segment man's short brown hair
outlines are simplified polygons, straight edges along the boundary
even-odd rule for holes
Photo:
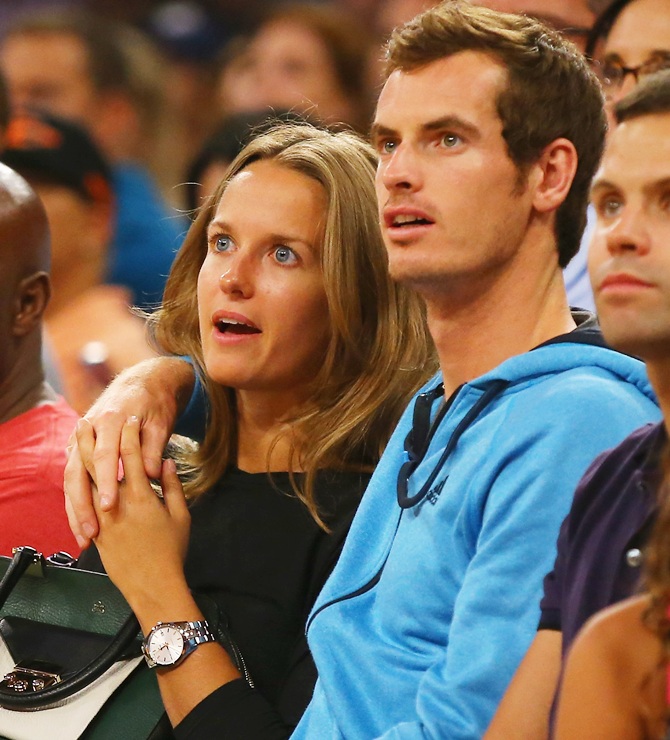
[[[572,142],[578,154],[578,166],[569,194],[557,212],[555,231],[560,266],[565,267],[578,250],[585,225],[590,183],[601,158],[607,126],[599,82],[581,54],[574,45],[536,20],[519,15],[505,14],[457,0],[446,0],[394,31],[387,45],[386,56],[386,75],[396,70],[411,71],[462,51],[479,51],[490,55],[506,67],[508,78],[507,86],[501,92],[496,103],[510,157],[523,175],[552,141],[564,137]]]

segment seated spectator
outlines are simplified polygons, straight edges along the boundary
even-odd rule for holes
[[[619,123],[611,135],[606,158],[593,186],[594,199],[599,217],[589,265],[603,324],[612,341],[643,358],[663,411],[666,430],[670,416],[670,393],[667,383],[667,369],[670,356],[670,263],[668,248],[667,202],[670,177],[670,70],[645,78],[614,110]],[[657,497],[640,497],[645,503],[645,513],[656,521],[648,544],[643,550],[646,593],[600,613],[587,624],[570,649],[561,690],[557,722],[557,738],[625,738],[633,740],[668,737],[669,723],[668,681],[670,666],[668,658],[670,590],[670,501],[667,436],[664,432],[666,483],[659,486]]]
[[[564,659],[581,627],[594,613],[639,591],[643,553],[656,513],[663,447],[667,445],[667,427],[670,404],[667,382],[667,365],[670,355],[670,262],[667,249],[668,235],[667,207],[670,176],[670,70],[643,79],[614,109],[617,124],[610,135],[605,157],[593,183],[592,198],[597,216],[589,266],[604,336],[615,347],[642,358],[663,412],[664,422],[642,428],[594,462],[578,487],[572,508],[560,531],[555,568],[546,578],[539,630],[510,687],[486,738],[506,738],[522,726],[525,738],[546,738],[551,710]],[[582,686],[583,722],[591,722],[592,731],[575,732],[579,718],[573,716],[562,737],[638,737],[617,732],[604,714],[587,710],[592,698],[613,689],[611,678],[588,688],[576,683],[573,669],[569,692],[574,698],[574,685]],[[623,621],[643,611],[640,601],[617,613]],[[631,685],[620,667],[616,672],[617,692]],[[574,665],[587,665],[587,648],[581,647]],[[667,594],[663,594],[655,613],[667,606]]]
[[[0,67],[6,76],[13,107],[36,106],[75,121],[86,128],[112,166],[112,182],[116,205],[113,235],[105,269],[104,281],[125,286],[131,290],[131,302],[142,307],[152,307],[160,302],[163,287],[174,255],[187,226],[173,209],[167,207],[142,158],[152,150],[161,94],[155,83],[160,77],[160,63],[155,61],[147,39],[138,31],[82,11],[44,10],[17,19],[4,33],[0,45]]]
[[[45,113],[23,111],[13,117],[7,131],[7,145],[2,160],[22,174],[36,191],[44,204],[48,216],[51,234],[53,299],[45,315],[48,349],[53,354],[55,373],[65,396],[78,413],[84,413],[110,379],[122,369],[155,354],[148,344],[145,335],[145,322],[130,312],[131,295],[127,288],[103,283],[114,209],[110,171],[104,159],[85,131],[73,123]]]
[[[374,466],[406,401],[435,366],[419,298],[390,280],[376,219],[373,149],[353,134],[328,132],[302,125],[282,126],[254,139],[233,162],[229,173],[193,223],[167,282],[164,307],[152,316],[158,342],[166,351],[191,355],[207,388],[210,407],[208,432],[196,456],[185,459],[196,476],[184,488],[197,496],[188,513],[171,460],[161,467],[165,506],[153,493],[141,460],[138,417],[127,420],[122,433],[124,475],[119,508],[100,514],[100,530],[95,542],[106,570],[131,604],[143,628],[151,667],[156,667],[163,700],[178,737],[286,737],[297,723],[310,698],[316,677],[303,630],[308,612],[338,556],[354,512]],[[164,671],[170,661],[154,649],[151,639],[157,619],[202,621],[206,613],[197,596],[209,596],[224,614],[247,667],[236,666],[218,643],[201,645],[195,655]],[[89,552],[82,554],[82,566],[91,568]],[[240,676],[248,670],[256,689]]]
[[[267,108],[290,110],[328,124],[345,123],[362,130],[367,127],[371,103],[367,94],[366,63],[370,40],[355,18],[334,5],[299,2],[272,8],[248,41],[236,45],[221,73],[220,108],[222,114],[255,111]]]
[[[378,152],[377,193],[390,275],[420,292],[427,305],[428,325],[437,347],[441,370],[406,411],[377,466],[336,567],[316,601],[306,629],[319,676],[312,699],[295,737],[480,737],[529,642],[538,616],[542,578],[553,559],[555,538],[581,475],[594,456],[659,414],[641,362],[605,346],[591,316],[569,311],[560,269],[577,250],[584,224],[588,189],[602,152],[605,124],[599,84],[577,50],[540,22],[458,2],[443,2],[395,32],[390,41],[386,81],[378,103],[372,138]],[[88,467],[99,483],[100,515],[115,507],[119,413],[102,414],[100,406],[88,417],[95,426],[95,460]],[[143,420],[143,441],[154,427],[151,460],[176,404],[168,400],[174,374],[159,386],[159,410],[147,413],[146,393],[136,392],[130,413]],[[98,521],[89,497],[67,493],[79,537],[95,536]],[[69,470],[81,481],[74,452]]]
[[[41,334],[42,318],[50,296],[49,267],[49,235],[46,214],[37,196],[20,176],[4,165],[0,165],[0,431],[0,555],[11,555],[12,547],[30,545],[48,555],[63,549],[75,556],[79,550],[67,524],[63,500],[63,475],[66,459],[66,444],[78,416],[45,381],[41,360]]]

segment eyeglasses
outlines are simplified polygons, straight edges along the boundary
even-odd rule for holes
[[[637,83],[645,77],[663,70],[670,69],[670,52],[656,54],[640,65],[633,67],[628,67],[615,60],[605,60],[601,62],[593,62],[593,68],[600,81],[606,96],[615,94],[622,86],[627,75],[632,75]]]

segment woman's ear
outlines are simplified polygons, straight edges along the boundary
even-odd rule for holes
[[[51,286],[48,272],[37,272],[23,279],[17,287],[15,301],[15,311],[12,323],[12,332],[15,337],[23,337],[40,325],[51,294]]]
[[[543,213],[554,211],[564,202],[570,190],[577,169],[578,159],[576,150],[572,142],[564,138],[558,138],[552,142],[545,148],[537,162],[532,167],[532,171],[529,178],[529,183],[535,188],[533,200],[533,204],[536,210]]]

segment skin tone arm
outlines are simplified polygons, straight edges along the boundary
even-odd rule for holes
[[[153,492],[146,474],[140,439],[141,426],[138,418],[132,417],[123,426],[119,444],[125,475],[117,503],[109,510],[103,512],[94,494],[95,513],[99,522],[99,532],[95,541],[107,573],[124,595],[137,617],[145,636],[158,621],[191,621],[204,619],[192,596],[184,578],[183,566],[189,535],[190,517],[173,461],[163,461],[161,474],[164,502]],[[241,677],[225,651],[217,642],[202,644],[179,665],[168,669],[156,669],[161,693],[170,721],[175,726],[202,700],[220,686]]]
[[[558,683],[561,665],[561,632],[552,630],[541,630],[536,635],[527,653],[514,676],[485,735],[485,740],[547,740],[549,729],[549,715]]]
[[[588,738],[592,740],[641,740],[665,737],[665,669],[659,667],[661,656],[660,644],[656,636],[645,627],[641,617],[648,604],[647,596],[638,596],[605,610],[588,622],[576,640],[569,654],[561,691],[557,719],[556,740],[570,740],[574,738]]]
[[[66,488],[66,508],[70,526],[81,548],[86,548],[98,532],[98,518],[94,509],[91,480],[96,484],[99,492],[99,511],[111,511],[116,507],[118,496],[119,464],[119,444],[122,428],[131,414],[139,418],[144,468],[148,476],[156,478],[160,475],[162,453],[179,412],[185,407],[193,388],[194,374],[192,366],[183,360],[172,357],[159,357],[142,362],[122,372],[107,388],[79,423],[70,440],[70,452],[65,472]]]

